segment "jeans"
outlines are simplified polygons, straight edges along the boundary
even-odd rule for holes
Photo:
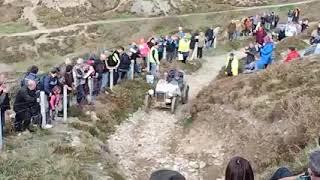
[[[106,89],[108,85],[109,81],[109,72],[105,72],[107,73],[103,73],[102,76],[101,88],[99,89],[102,91]]]
[[[200,58],[201,60],[203,53],[203,47],[198,47],[197,59],[198,58]]]
[[[290,177],[294,175],[289,169],[285,167],[282,167],[278,169],[273,175],[270,179],[271,180],[278,180],[286,177]]]
[[[182,62],[185,63],[186,63],[187,59],[189,55],[189,52],[183,52],[182,55],[183,53],[183,58]]]
[[[2,127],[1,128],[2,132],[1,130],[2,134],[2,137],[4,137],[4,133],[5,121],[5,112],[0,109],[1,123]]]
[[[81,84],[77,86],[76,90],[77,92],[76,91],[77,98],[77,102],[80,106],[81,104],[85,98],[86,95],[85,94],[84,86],[86,85],[83,84]]]
[[[157,76],[157,64],[153,63],[150,63],[150,70],[151,74],[155,77]]]
[[[119,77],[118,81],[122,81],[125,77],[126,78],[128,79],[129,75],[130,74],[128,74],[130,70],[123,69],[119,69],[118,74],[119,72]]]
[[[167,50],[166,54],[167,58],[166,56],[167,61],[171,63],[175,57],[175,52],[168,52]]]
[[[206,45],[206,47],[209,48],[207,49],[212,48],[213,43],[213,39],[209,40],[207,40]]]

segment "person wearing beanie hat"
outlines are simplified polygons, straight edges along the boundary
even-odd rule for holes
[[[178,172],[170,170],[160,170],[153,172],[151,175],[150,180],[186,180],[186,179],[183,175]]]

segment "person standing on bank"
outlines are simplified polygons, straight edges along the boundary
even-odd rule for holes
[[[10,91],[8,86],[5,83],[6,79],[4,74],[0,74],[0,109],[1,123],[2,127],[1,126],[0,128],[2,128],[2,136],[3,138],[4,136],[5,118],[5,112],[10,109],[10,100],[8,94],[9,90]]]

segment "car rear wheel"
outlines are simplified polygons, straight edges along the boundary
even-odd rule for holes
[[[177,104],[177,97],[173,97],[171,104],[171,113],[174,114],[176,110]]]
[[[183,104],[187,104],[189,99],[189,86],[185,86],[187,87],[184,89],[183,97],[182,98],[182,102]]]

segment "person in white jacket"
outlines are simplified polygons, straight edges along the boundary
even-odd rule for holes
[[[298,33],[297,26],[293,23],[291,22],[287,24],[285,28],[285,33],[286,37],[292,37],[297,35]]]

